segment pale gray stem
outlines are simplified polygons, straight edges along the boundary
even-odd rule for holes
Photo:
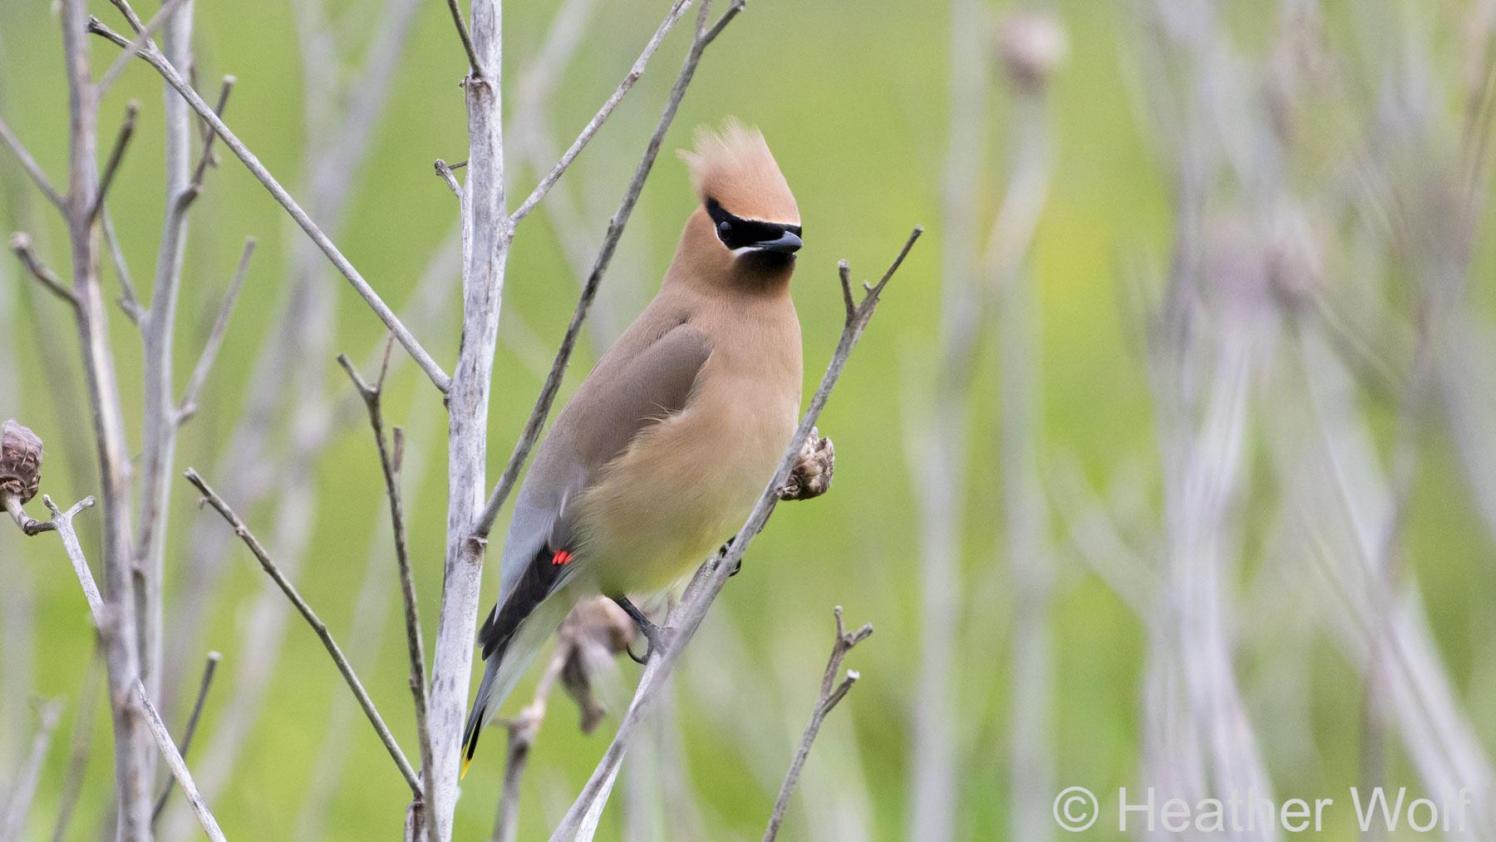
[[[61,703],[57,699],[42,703],[38,711],[38,723],[29,754],[13,786],[3,814],[0,814],[0,840],[22,840],[30,809],[33,803],[41,770],[49,750],[52,736],[60,717]]]
[[[436,826],[440,840],[450,840],[458,790],[459,756],[472,663],[485,541],[475,534],[486,486],[487,422],[510,236],[504,194],[504,161],[502,115],[502,5],[500,0],[473,0],[470,63],[474,70],[465,81],[469,142],[465,187],[462,194],[463,288],[463,339],[448,395],[448,502],[443,588],[431,679],[429,710],[433,755],[431,773],[435,786],[434,802],[427,804],[425,820]]]
[[[141,505],[135,547],[135,565],[142,571],[143,591],[139,596],[144,615],[139,618],[141,679],[151,697],[160,697],[163,624],[162,594],[166,538],[169,522],[171,483],[178,429],[174,385],[176,316],[188,233],[187,213],[192,201],[192,116],[185,104],[168,86],[163,86],[166,208],[150,303],[141,324],[143,343],[142,457],[139,484]],[[193,6],[190,0],[165,23],[162,32],[164,55],[173,65],[186,68],[192,65]]]
[[[920,483],[919,618],[919,652],[912,682],[915,689],[912,762],[909,767],[910,804],[906,836],[940,842],[954,838],[957,786],[956,712],[952,680],[960,597],[961,520],[960,491],[964,484],[968,432],[964,372],[973,368],[969,353],[979,325],[976,268],[979,181],[972,176],[982,171],[990,70],[986,57],[991,26],[982,0],[955,0],[951,8],[949,44],[950,89],[948,136],[942,188],[942,346],[930,414],[916,425],[927,433],[919,449],[925,454],[915,480]]]
[[[66,203],[71,249],[75,313],[95,438],[103,522],[102,567],[111,622],[100,626],[104,638],[115,730],[115,782],[121,842],[148,842],[151,838],[150,820],[152,753],[137,710],[129,702],[130,689],[139,676],[138,629],[131,573],[130,456],[100,280],[92,214],[100,183],[97,162],[98,91],[91,80],[87,39],[89,18],[84,0],[65,0],[61,4],[64,54],[69,93],[69,186]]]
[[[144,686],[138,680],[133,687],[133,701],[143,712],[146,724],[171,772],[183,792],[209,839],[215,842],[227,842],[225,837],[216,820],[197,788],[193,779],[167,728],[152,704]]]
[[[1053,831],[1054,755],[1050,742],[1053,674],[1050,605],[1052,586],[1052,559],[1047,537],[1050,527],[1038,462],[1042,424],[1040,339],[1041,317],[1025,267],[1047,198],[1051,171],[1045,95],[1042,84],[1019,91],[1011,122],[1015,154],[1011,184],[995,221],[984,269],[999,314],[996,332],[1000,353],[999,448],[1001,457],[1007,563],[1014,593],[1012,698],[1010,719],[1011,838],[1041,841]]]
[[[847,693],[859,678],[859,672],[849,670],[839,683],[834,683],[845,657],[850,650],[873,633],[873,627],[869,622],[850,635],[845,630],[841,605],[834,608],[835,626],[835,639],[823,677],[817,702],[779,791],[762,842],[772,842],[776,839],[790,800],[816,737],[825,718]]]
[[[631,741],[686,645],[698,630],[711,605],[746,552],[747,547],[765,526],[779,499],[779,492],[799,459],[802,448],[878,304],[883,291],[923,231],[916,227],[878,283],[866,287],[866,293],[859,304],[852,300],[850,273],[844,260],[839,267],[845,306],[845,323],[836,350],[779,467],[744,524],[726,550],[702,564],[686,589],[679,606],[664,628],[661,649],[648,660],[632,700],[610,744],[581,792],[551,836],[552,842],[590,838]]]

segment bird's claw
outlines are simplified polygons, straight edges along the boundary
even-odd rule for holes
[[[634,654],[631,645],[625,646],[625,650],[631,659],[643,666],[658,651],[662,649],[663,631],[660,626],[653,622],[626,597],[614,597],[614,602],[627,613],[647,642],[646,652],[642,657]]]

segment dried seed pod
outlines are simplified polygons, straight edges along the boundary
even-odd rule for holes
[[[820,496],[829,490],[834,474],[835,453],[832,441],[819,435],[818,429],[813,428],[803,446],[794,468],[779,492],[780,500],[804,500]]]
[[[1009,78],[1016,87],[1026,91],[1040,91],[1050,76],[1068,56],[1068,37],[1063,23],[1058,15],[1048,12],[1023,12],[1008,16],[999,24],[996,40],[997,56]]]
[[[22,504],[30,501],[36,494],[39,488],[43,453],[43,442],[30,429],[10,418],[0,429],[0,494],[15,496]]]
[[[610,598],[598,597],[578,604],[563,622],[558,639],[566,654],[561,679],[563,690],[577,703],[581,715],[580,728],[583,733],[591,733],[606,715],[606,710],[593,692],[592,677],[598,670],[609,668],[614,656],[626,650],[638,634],[634,621]]]

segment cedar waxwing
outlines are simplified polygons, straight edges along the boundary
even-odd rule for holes
[[[542,644],[579,600],[597,594],[613,598],[653,641],[654,628],[627,596],[660,592],[679,580],[740,527],[772,477],[797,425],[802,386],[801,333],[789,286],[802,233],[797,204],[761,133],[730,120],[720,134],[701,130],[693,152],[683,153],[701,203],[691,214],[658,293],[589,374],[546,438],[520,491],[502,557],[499,599],[478,633],[486,666],[466,727],[463,773],[472,759],[480,734]]]

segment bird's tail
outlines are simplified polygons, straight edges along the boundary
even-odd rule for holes
[[[500,707],[546,640],[564,618],[569,601],[551,594],[522,620],[511,636],[496,647],[486,660],[484,675],[479,685],[465,728],[461,776],[465,776],[472,761],[482,730],[494,717]]]

